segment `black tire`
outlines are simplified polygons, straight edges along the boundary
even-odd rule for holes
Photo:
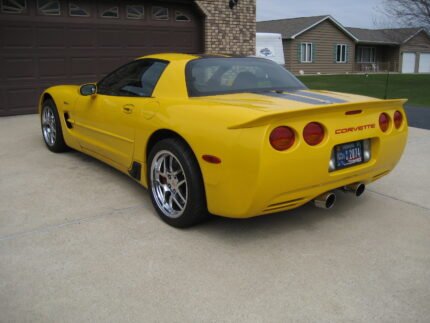
[[[69,148],[66,144],[64,140],[61,123],[56,105],[52,99],[46,99],[42,105],[41,116],[41,120],[42,136],[45,143],[48,149],[53,152],[58,153],[67,151]],[[55,139],[50,142],[48,135],[44,132],[50,130],[52,134],[52,128],[56,129],[55,130]],[[53,118],[54,123],[44,123],[44,119],[46,115],[45,112],[49,112],[49,115],[54,117]]]
[[[158,214],[162,220],[173,227],[182,228],[190,227],[208,219],[209,215],[207,208],[204,186],[200,169],[193,153],[186,143],[177,138],[170,138],[159,141],[152,149],[149,154],[147,168],[148,188],[152,203]],[[176,198],[178,196],[171,192],[167,187],[168,183],[159,183],[165,177],[167,182],[167,176],[161,175],[158,177],[159,181],[155,180],[156,175],[155,166],[161,164],[156,162],[162,160],[166,154],[173,155],[177,160],[173,159],[173,167],[179,173],[178,178],[171,176],[173,192],[179,192],[182,188],[182,196],[186,197],[182,211],[173,210],[173,208],[180,209],[180,204],[173,202],[173,206],[172,210],[177,211],[180,215],[169,215],[169,211],[159,205],[162,199],[157,194],[157,188],[162,186],[167,189],[162,194],[166,201],[172,194]],[[176,186],[177,182],[182,182],[185,178],[186,192],[184,192],[183,187]],[[184,201],[178,198],[176,201]],[[164,206],[169,207],[168,203]],[[183,178],[181,174],[185,174]],[[163,171],[166,172],[166,167]]]

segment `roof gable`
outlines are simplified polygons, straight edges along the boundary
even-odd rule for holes
[[[367,29],[347,27],[348,30],[358,38],[358,42],[367,43],[382,43],[387,44],[400,45],[407,42],[425,29],[421,28],[406,28],[384,29]]]
[[[281,33],[283,39],[294,39],[300,35],[317,26],[323,22],[327,20],[331,21],[332,23],[348,36],[356,41],[358,40],[355,36],[332,17],[328,15],[323,16],[305,17],[297,18],[285,19],[266,21],[257,22],[257,32],[264,32]]]

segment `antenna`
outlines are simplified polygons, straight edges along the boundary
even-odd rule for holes
[[[388,65],[386,80],[385,89],[384,99],[386,100],[388,95],[389,80],[390,74],[390,66]]]

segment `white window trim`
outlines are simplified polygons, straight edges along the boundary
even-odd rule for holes
[[[81,7],[82,6],[79,6],[72,2],[69,2],[69,16],[72,17],[90,17],[91,15],[86,9]],[[88,14],[84,15],[78,15],[72,14],[72,5],[74,5],[78,7],[82,10],[86,12]]]
[[[145,20],[146,9],[144,5],[127,5],[126,8],[126,17],[127,19],[136,20]],[[132,7],[136,7],[134,6],[139,6],[143,8],[143,12],[142,17],[138,18],[129,16],[129,8]]]
[[[40,7],[39,0],[36,3],[37,7],[36,10],[38,15],[47,16],[61,16],[62,14],[61,0],[57,0],[58,2],[59,9],[58,13],[52,14],[47,14],[42,12],[42,10],[38,7]]]
[[[159,21],[169,21],[170,19],[170,11],[168,7],[160,6],[152,6],[151,9],[151,14],[152,20]],[[154,10],[156,8],[165,9],[167,11],[166,16],[166,18],[161,19],[156,16]]]
[[[303,63],[313,63],[313,58],[314,60],[313,53],[313,43],[309,42],[302,42],[300,45],[300,62]],[[305,56],[304,54],[305,60],[303,60],[303,59],[303,44],[305,47]],[[309,47],[310,49],[310,60],[308,59],[309,55]]]
[[[119,6],[114,6],[109,8],[108,8],[100,12],[100,18],[105,19],[119,19],[120,17],[120,10]],[[117,13],[117,16],[104,16],[104,14],[108,11],[113,10],[111,9],[116,9]]]
[[[22,14],[26,12],[27,10],[27,0],[24,1],[24,6],[21,10],[20,12],[10,12],[6,11],[9,10],[4,8],[9,6],[4,5],[3,1],[1,1],[1,11],[2,13],[11,14]],[[13,10],[17,8],[12,7],[12,11]]]
[[[336,54],[335,52],[336,58],[336,63],[341,64],[346,64],[348,60],[347,54],[348,56],[348,50],[347,52],[348,45],[346,44],[336,44]],[[340,57],[338,57],[338,51],[339,45],[341,48],[340,53]],[[344,60],[341,59],[344,57]],[[342,55],[343,54],[345,55]]]
[[[361,46],[357,48],[357,57],[360,59],[357,59],[357,63],[376,63],[376,47],[366,46]],[[366,48],[373,49],[373,57],[371,57],[370,61],[363,61],[363,49],[368,49]]]

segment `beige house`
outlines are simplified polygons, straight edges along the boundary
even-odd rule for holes
[[[430,36],[421,28],[383,29],[364,29],[344,27],[331,16],[318,16],[314,17],[307,17],[257,22],[257,32],[282,33],[286,67],[296,74],[372,72],[380,72],[387,71],[409,73],[430,73]]]

